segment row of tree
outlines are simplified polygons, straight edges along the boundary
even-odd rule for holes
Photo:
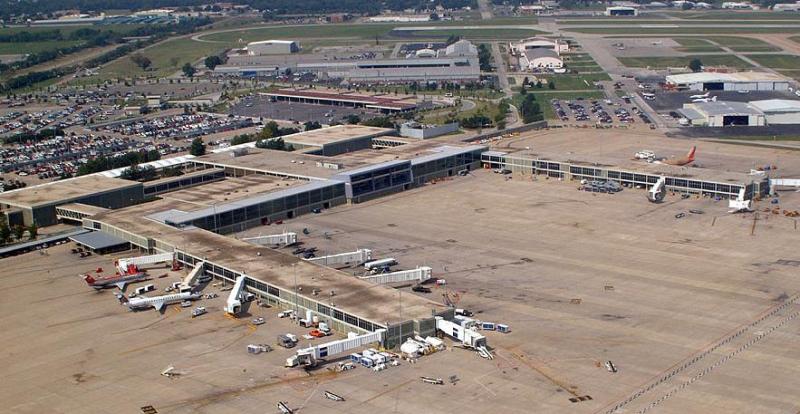
[[[113,169],[125,167],[129,167],[143,163],[159,160],[162,157],[158,150],[152,150],[148,151],[131,151],[120,156],[110,157],[101,156],[90,160],[87,163],[80,166],[77,171],[77,175],[80,176]]]
[[[35,240],[38,234],[38,228],[35,223],[28,226],[17,225],[13,226],[8,225],[4,217],[0,218],[0,244],[3,245],[7,244],[14,240],[19,241],[23,240],[27,231],[28,235],[28,240]]]

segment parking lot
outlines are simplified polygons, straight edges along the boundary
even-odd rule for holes
[[[604,125],[610,125],[617,124],[624,125],[636,123],[637,117],[641,123],[650,124],[651,122],[647,115],[640,111],[638,107],[630,103],[630,100],[626,101],[619,99],[594,99],[590,100],[579,98],[575,100],[565,100],[563,101],[555,99],[551,101],[556,116],[563,122],[589,122]]]
[[[187,138],[250,127],[254,124],[250,118],[230,117],[206,114],[192,114],[190,115],[177,115],[145,119],[140,119],[115,123],[98,128],[98,130],[128,136],[134,136],[142,138],[160,139],[171,138],[176,139]]]
[[[357,108],[338,106],[309,104],[292,102],[270,102],[269,98],[261,96],[244,97],[239,103],[231,107],[229,113],[234,115],[261,118],[268,120],[281,120],[299,123],[312,122],[319,122],[320,124],[347,123],[346,117],[354,114],[362,119],[367,119],[382,115],[379,111]]]

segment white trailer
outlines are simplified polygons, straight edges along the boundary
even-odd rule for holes
[[[118,270],[123,274],[129,271],[131,265],[136,266],[138,268],[144,265],[148,265],[165,262],[170,262],[171,264],[174,260],[174,253],[164,253],[160,254],[118,259],[115,264]]]
[[[400,282],[415,281],[421,282],[430,279],[432,270],[431,267],[423,266],[415,269],[365,276],[360,277],[360,279],[369,281],[378,284],[383,284]]]
[[[245,283],[247,276],[242,274],[236,281],[226,301],[224,311],[229,314],[235,316],[241,312],[242,308],[242,303],[251,301],[254,297],[253,294],[245,291]]]
[[[306,259],[306,261],[327,266],[333,265],[348,264],[355,263],[360,264],[368,261],[372,258],[370,249],[360,249],[355,251],[317,257]]]
[[[286,367],[303,366],[315,366],[319,359],[350,352],[354,349],[377,342],[382,344],[386,329],[379,329],[375,331],[365,334],[326,343],[298,350],[295,356],[288,358],[286,362]]]
[[[436,329],[453,338],[459,340],[464,347],[474,349],[483,357],[489,359],[493,359],[493,357],[486,347],[486,340],[485,336],[471,329],[464,327],[457,323],[445,320],[442,316],[435,317],[436,323]]]
[[[268,235],[252,237],[242,238],[241,240],[257,244],[266,245],[283,245],[287,246],[292,245],[297,243],[297,234],[293,232],[285,232],[280,234]]]

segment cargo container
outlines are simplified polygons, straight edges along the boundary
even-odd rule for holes
[[[502,333],[506,333],[510,332],[510,328],[508,325],[502,324],[496,324],[496,329],[497,331]]]

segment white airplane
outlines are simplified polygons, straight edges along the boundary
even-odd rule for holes
[[[708,98],[692,99],[693,104],[694,103],[698,103],[715,102],[717,101],[717,97],[715,96]]]
[[[710,92],[706,92],[705,94],[697,95],[693,95],[688,98],[690,99],[699,99],[708,98],[710,94]]]
[[[162,310],[164,306],[172,303],[181,302],[185,300],[191,300],[200,298],[202,294],[191,292],[184,292],[159,296],[149,297],[143,296],[129,299],[120,293],[117,296],[121,303],[127,305],[130,310],[146,309],[152,307],[158,311]]]
[[[324,393],[325,397],[331,400],[341,402],[346,400],[342,397],[336,394],[329,391],[325,391]]]
[[[285,414],[293,414],[293,410],[291,409],[286,405],[288,403],[280,402],[280,400],[277,404],[277,406],[282,413]]]

